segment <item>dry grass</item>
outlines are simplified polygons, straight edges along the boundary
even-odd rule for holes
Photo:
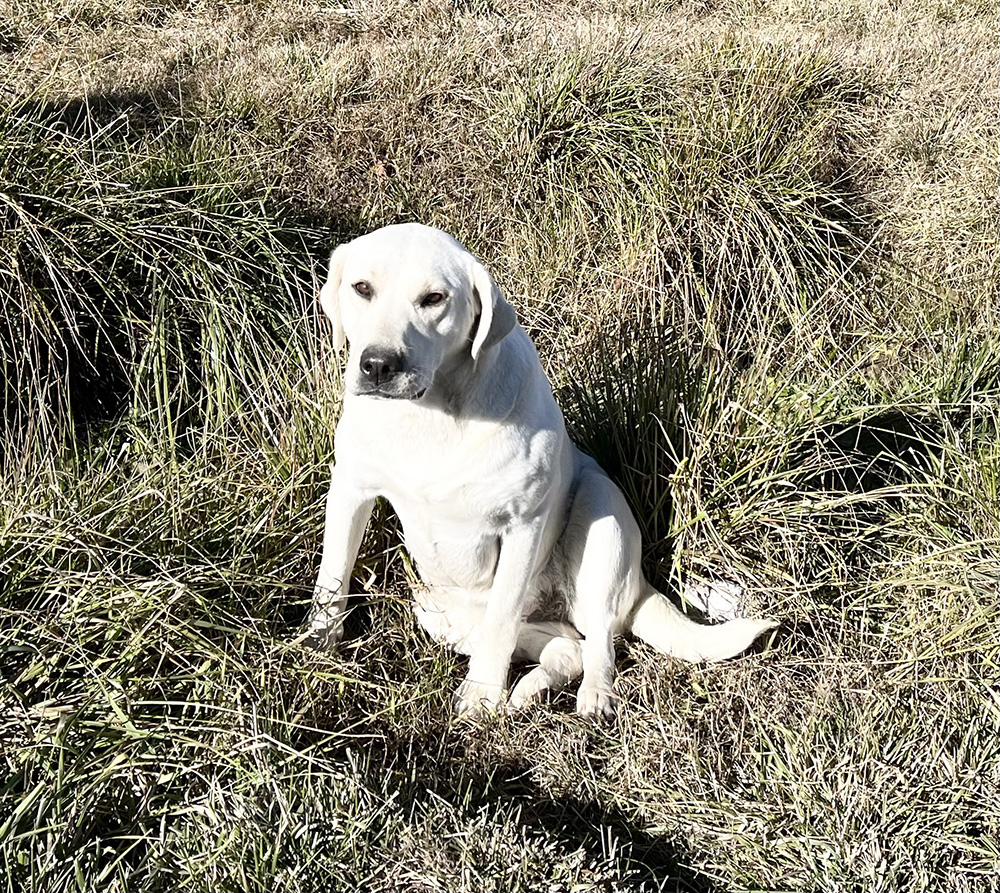
[[[12,0],[0,19],[0,270],[4,421],[0,461],[0,890],[672,890],[997,891],[1000,825],[1000,371],[994,10],[967,2],[548,3],[148,3],[141,0]],[[339,371],[314,304],[315,274],[332,243],[385,223],[416,218],[452,231],[490,264],[539,346],[575,436],[620,482],[646,531],[646,569],[659,582],[737,576],[749,584],[751,607],[787,621],[764,652],[718,667],[687,666],[622,643],[619,727],[595,729],[573,716],[571,699],[476,727],[453,724],[447,702],[463,666],[416,631],[403,597],[411,571],[385,508],[365,540],[348,645],[331,657],[287,645],[303,615],[318,556],[324,481],[338,409]]]

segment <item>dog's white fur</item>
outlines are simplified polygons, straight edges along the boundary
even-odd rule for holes
[[[387,498],[401,520],[407,547],[427,588],[415,594],[419,622],[435,638],[470,656],[468,674],[454,698],[460,715],[498,708],[504,700],[512,658],[537,664],[510,692],[510,706],[518,708],[582,676],[576,703],[580,714],[613,714],[614,637],[630,631],[663,652],[690,660],[721,660],[739,653],[773,622],[738,619],[714,627],[693,623],[645,580],[640,568],[640,531],[622,493],[595,462],[572,445],[534,347],[486,269],[454,239],[438,230],[415,224],[388,226],[335,249],[320,297],[338,348],[350,342],[343,413],[337,428],[322,557],[309,626],[302,640],[329,648],[341,638],[350,577],[376,495]],[[393,357],[401,367],[385,381],[374,381],[360,366],[371,353]]]

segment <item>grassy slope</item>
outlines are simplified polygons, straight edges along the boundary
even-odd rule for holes
[[[13,0],[0,19],[0,281],[3,291],[4,481],[0,490],[0,875],[9,890],[179,890],[996,890],[1000,781],[998,461],[1000,454],[997,189],[993,9],[967,2],[552,5],[510,4],[145,3],[140,0]],[[414,630],[400,595],[410,573],[388,517],[369,534],[357,580],[371,594],[352,619],[353,638],[336,657],[304,653],[285,644],[303,615],[317,555],[339,374],[312,299],[323,252],[341,238],[402,218],[448,228],[488,261],[538,343],[576,436],[621,482],[647,531],[647,571],[656,578],[738,576],[750,585],[752,608],[788,620],[767,652],[719,667],[692,667],[622,644],[620,728],[613,734],[576,720],[570,701],[474,729],[452,724],[446,702],[463,669]]]

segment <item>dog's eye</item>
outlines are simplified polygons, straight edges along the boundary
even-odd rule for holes
[[[366,298],[370,298],[372,294],[372,289],[369,283],[364,281],[360,281],[353,284],[353,288],[358,295]]]
[[[435,306],[443,302],[446,296],[442,293],[438,292],[433,292],[424,296],[421,301],[421,307],[430,307]]]

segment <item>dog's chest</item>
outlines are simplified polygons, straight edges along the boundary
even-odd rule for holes
[[[385,496],[400,514],[419,515],[445,524],[454,523],[501,529],[514,517],[531,509],[547,486],[556,432],[548,430],[525,431],[517,427],[488,421],[456,421],[438,413],[416,412],[406,406],[402,412],[376,414],[368,412],[359,418],[344,416],[337,432],[337,459],[350,465],[352,477],[366,488]]]
[[[405,521],[446,530],[452,526],[494,534],[503,530],[514,520],[528,512],[537,501],[544,482],[546,463],[538,459],[530,443],[518,443],[490,432],[466,432],[459,436],[437,439],[430,443],[414,438],[407,442],[401,440],[379,469],[381,491]]]
[[[469,464],[467,454],[445,443],[437,450],[422,456],[414,455],[384,471],[382,491],[400,518],[407,548],[415,560],[422,576],[427,584],[457,586],[473,589],[489,588],[499,554],[501,533],[518,509],[515,501],[497,485],[498,470],[495,462],[482,455]]]
[[[399,413],[392,426],[366,425],[361,429],[350,419],[346,427],[338,430],[338,462],[350,461],[352,476],[389,500],[403,524],[405,542],[427,583],[475,588],[489,587],[496,565],[502,533],[519,518],[531,513],[545,497],[551,485],[554,431],[525,431],[505,425],[473,422],[458,423],[446,418],[423,418],[415,413]]]

